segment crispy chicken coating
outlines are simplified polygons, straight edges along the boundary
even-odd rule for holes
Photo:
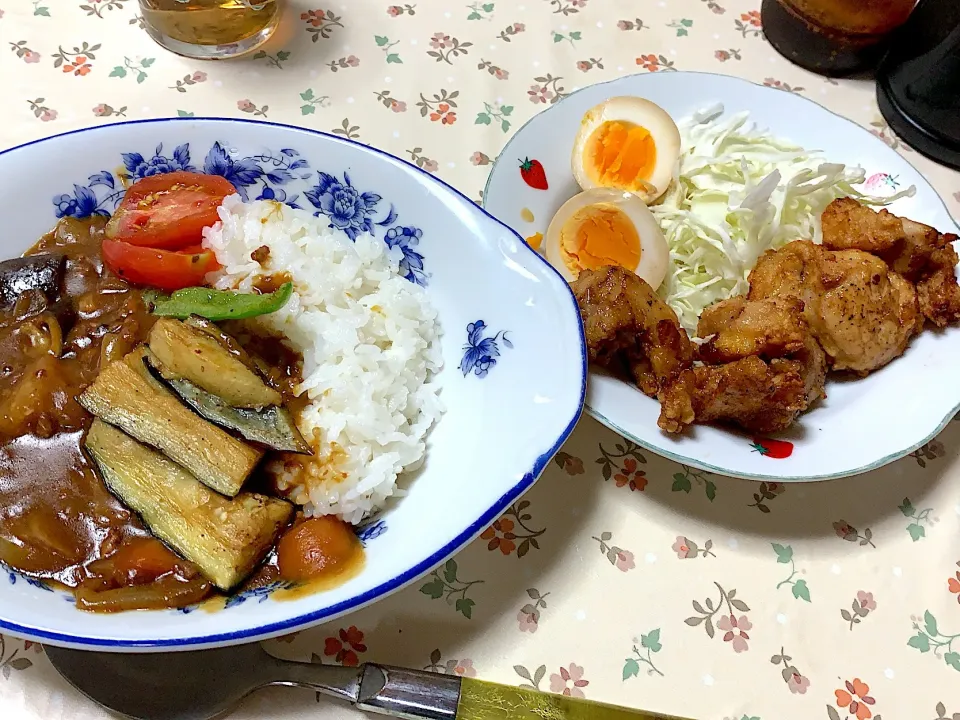
[[[864,375],[883,366],[904,352],[910,340],[921,326],[916,293],[912,285],[892,270],[878,257],[860,250],[829,251],[808,241],[795,241],[776,251],[769,251],[761,257],[749,277],[750,286],[749,299],[754,300],[776,297],[792,297],[803,301],[804,314],[812,333],[825,351],[834,370],[848,370]]]
[[[721,365],[701,365],[684,372],[679,378],[664,389],[661,399],[661,413],[658,423],[661,428],[669,432],[678,432],[693,421],[705,423],[719,421],[734,423],[754,432],[771,433],[786,429],[809,404],[804,379],[803,363],[795,360],[777,359],[767,362],[757,356],[753,355]]]
[[[697,335],[708,340],[700,347],[700,359],[712,364],[696,367],[663,390],[659,426],[670,432],[677,432],[691,422],[725,421],[734,423],[752,431],[766,433],[779,431],[789,427],[799,414],[824,395],[826,357],[811,332],[803,313],[804,305],[797,297],[775,297],[758,300],[737,297],[716,303],[702,312]]]
[[[695,349],[673,310],[660,299],[648,284],[633,273],[617,266],[610,266],[599,269],[583,271],[572,286],[583,319],[590,362],[615,369],[625,363],[637,384],[646,394],[656,397],[662,386],[691,366],[695,356]]]
[[[822,214],[823,246],[831,250],[857,249],[868,252],[880,258],[894,271],[915,285],[919,298],[919,309],[924,317],[939,328],[960,320],[960,293],[955,270],[959,257],[951,244],[957,240],[956,234],[941,233],[929,226],[891,214],[886,210],[875,211],[850,198],[841,198],[831,203]]]
[[[931,253],[926,270],[928,274],[916,284],[920,311],[925,318],[940,328],[960,321],[960,288],[957,281],[955,268],[960,260],[956,251],[950,243]]]

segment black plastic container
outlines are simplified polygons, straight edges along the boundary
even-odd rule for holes
[[[839,0],[762,0],[761,13],[764,36],[776,50],[793,63],[818,74],[839,77],[874,72],[887,47],[894,30],[907,20],[914,7],[914,0],[841,0],[842,8],[830,9]],[[862,5],[863,16],[859,20],[851,12],[851,5]]]
[[[960,169],[960,0],[921,0],[908,22],[896,32],[889,49],[877,72],[877,96],[880,109],[891,129],[909,145],[937,162]]]

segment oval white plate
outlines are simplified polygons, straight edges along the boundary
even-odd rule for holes
[[[800,481],[838,478],[874,469],[912,452],[939,432],[960,407],[960,375],[956,371],[956,358],[960,357],[960,329],[951,328],[939,334],[928,330],[914,340],[904,356],[867,378],[853,382],[828,381],[828,398],[802,417],[792,430],[778,437],[795,445],[789,458],[775,459],[758,451],[751,436],[721,427],[697,426],[681,437],[666,435],[656,425],[660,405],[629,384],[595,371],[590,374],[586,410],[600,421],[648,449],[676,461],[720,474],[758,480]],[[886,173],[903,187],[916,185],[916,196],[896,201],[890,211],[937,227],[942,233],[958,230],[937,193],[904,158],[859,126],[798,95],[749,83],[745,80],[713,74],[677,72],[633,75],[580,90],[530,120],[509,141],[491,172],[484,195],[484,207],[524,237],[543,231],[560,205],[579,190],[570,171],[570,153],[580,121],[586,110],[609,97],[634,94],[652,100],[678,119],[719,102],[729,114],[748,110],[754,123],[804,147],[822,150],[829,161],[862,166],[868,175]],[[518,165],[526,158],[539,160],[545,168],[549,190],[530,189],[521,178]],[[527,223],[521,214],[527,208],[535,219]]]
[[[363,228],[404,248],[407,277],[424,285],[440,316],[444,367],[438,378],[447,412],[429,436],[426,464],[414,477],[401,480],[408,493],[358,532],[367,549],[363,572],[336,589],[291,600],[277,600],[272,585],[232,597],[225,610],[188,609],[96,615],[76,610],[68,593],[51,590],[0,565],[0,630],[36,640],[74,647],[157,650],[191,649],[251,641],[288,633],[364,606],[417,579],[474,538],[530,487],[573,428],[581,412],[587,379],[581,320],[572,294],[560,276],[513,232],[460,193],[412,165],[364,145],[314,131],[251,121],[189,118],[122,123],[68,133],[0,152],[0,177],[8,179],[0,199],[5,225],[0,241],[0,258],[16,257],[53,226],[58,216],[112,211],[122,195],[119,174],[139,176],[177,169],[190,169],[227,176],[248,198],[272,198],[321,212],[347,234]]]

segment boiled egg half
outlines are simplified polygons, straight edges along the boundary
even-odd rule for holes
[[[583,190],[599,187],[606,187],[637,194],[648,204],[653,203],[667,190],[677,171],[681,142],[679,130],[669,114],[657,105],[643,98],[625,96],[608,99],[589,110],[582,119],[572,152],[572,170],[576,180]]]
[[[635,194],[607,188],[595,188],[578,194],[564,203],[549,224],[545,238],[545,254],[548,260],[568,282],[574,281],[583,270],[590,270],[617,264],[635,273],[655,290],[661,285],[667,272],[669,252],[665,238],[647,205]]]

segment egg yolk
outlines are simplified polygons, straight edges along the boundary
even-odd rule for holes
[[[592,180],[601,186],[636,191],[642,189],[644,182],[649,179],[656,165],[657,153],[656,143],[650,132],[644,127],[624,121],[606,121],[591,134],[587,142],[585,157],[586,169]]]
[[[612,204],[603,203],[582,208],[573,214],[563,225],[560,232],[559,246],[561,258],[570,271],[576,274],[583,270],[593,269],[617,264],[632,271],[638,266],[641,254],[641,242],[637,230],[625,213]]]

